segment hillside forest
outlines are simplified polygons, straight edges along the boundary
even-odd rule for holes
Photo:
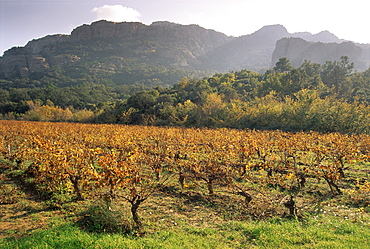
[[[300,67],[294,67],[286,57],[280,58],[273,68],[260,73],[245,69],[226,73],[217,73],[209,77],[198,78],[184,77],[179,81],[171,83],[171,79],[178,78],[184,72],[162,69],[161,77],[168,80],[167,85],[161,80],[144,84],[116,84],[111,80],[78,71],[78,67],[70,71],[65,68],[54,66],[51,70],[35,73],[26,78],[0,79],[0,113],[2,119],[13,119],[37,121],[67,121],[78,122],[134,124],[165,126],[246,128],[255,129],[279,129],[289,131],[313,130],[323,132],[370,133],[370,68],[360,72],[354,70],[354,65],[347,56],[342,56],[339,61],[328,61],[324,64],[318,64],[306,60]],[[146,72],[150,75],[150,69],[144,69],[132,74],[132,82],[138,82],[136,77],[141,77]]]

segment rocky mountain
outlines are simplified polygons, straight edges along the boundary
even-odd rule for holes
[[[234,39],[200,57],[202,64],[206,67],[214,69],[218,71],[224,72],[232,70],[248,69],[258,71],[266,70],[271,62],[271,56],[274,50],[277,41],[282,38],[290,35],[286,29],[286,28],[281,25],[272,25],[270,26],[266,26],[255,32],[249,35],[242,36]]]
[[[314,34],[307,32],[299,32],[291,34],[291,37],[301,38],[307,41],[314,42],[333,43],[341,43],[347,41],[343,39],[339,39],[338,37],[326,30],[327,31],[322,31],[316,34]]]
[[[365,70],[370,67],[370,44],[357,44],[347,41],[339,43],[329,42],[331,43],[316,42],[312,42],[299,38],[290,37],[281,39],[276,43],[276,47],[272,55],[271,67],[282,57],[287,57],[293,66],[298,67],[306,60],[317,63],[323,64],[327,61],[339,61],[341,56],[345,55],[349,57],[354,64],[357,70]]]
[[[250,35],[241,36],[212,51],[201,57],[203,64],[213,69],[224,71],[247,69],[258,71],[262,71],[273,67],[280,57],[285,57],[289,58],[294,66],[298,67],[306,60],[322,64],[328,61],[340,60],[340,56],[347,55],[355,65],[356,69],[361,70],[365,70],[370,66],[369,49],[370,45],[362,44],[358,44],[341,39],[328,31],[323,31],[316,34],[312,34],[308,32],[289,33],[283,25],[271,25],[264,27]]]
[[[13,48],[5,52],[3,57],[0,60],[0,76],[7,78],[14,76],[26,77],[29,76],[30,72],[41,71],[47,69],[52,66],[57,65],[71,64],[80,60],[81,58],[73,54],[63,54],[53,53],[52,48],[60,44],[69,40],[70,36],[60,35],[51,35],[40,39],[31,41],[24,47]]]
[[[80,62],[95,61],[99,64],[98,68],[106,67],[106,64],[115,61],[109,68],[115,70],[125,65],[116,62],[129,58],[133,59],[138,62],[163,65],[167,67],[181,67],[193,69],[195,65],[199,64],[198,57],[228,42],[231,38],[221,33],[211,30],[207,30],[196,25],[180,25],[167,22],[156,22],[149,26],[140,23],[130,22],[115,23],[104,21],[99,21],[88,25],[83,25],[73,30],[70,35],[54,35],[31,41],[24,47],[15,47],[5,52],[4,56],[0,58],[0,77],[20,76],[24,77],[35,71],[41,71],[56,65],[68,65]]]
[[[305,59],[320,63],[330,60],[337,60],[343,55],[347,55],[354,62],[357,69],[366,69],[369,65],[369,46],[344,41],[327,31],[314,34],[306,32],[290,34],[282,25],[274,25],[266,26],[251,34],[235,38],[212,30],[205,29],[197,25],[183,25],[167,22],[155,22],[150,25],[134,22],[115,23],[102,20],[75,28],[70,35],[52,35],[31,41],[24,47],[14,47],[5,52],[0,59],[0,79],[23,77],[29,77],[34,73],[46,71],[54,66],[60,66],[69,70],[77,68],[87,74],[100,74],[113,77],[130,78],[134,70],[137,75],[144,71],[153,73],[154,68],[159,71],[170,68],[207,72],[224,72],[246,68],[251,70],[260,71],[268,69],[281,57],[288,57],[295,66],[299,66]]]

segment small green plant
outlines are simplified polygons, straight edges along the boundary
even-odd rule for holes
[[[96,232],[100,233],[104,232],[113,233],[129,233],[133,230],[132,226],[128,220],[125,216],[122,211],[113,209],[112,207],[105,202],[100,201],[90,205],[87,210],[81,213],[82,218],[79,221],[80,225],[87,230],[91,232]]]
[[[56,191],[49,196],[45,203],[48,208],[55,208],[57,209],[62,208],[62,205],[73,201],[73,196],[67,191],[63,191]]]

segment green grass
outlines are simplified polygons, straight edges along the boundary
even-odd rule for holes
[[[195,227],[180,223],[173,227],[146,234],[141,237],[134,235],[129,235],[88,233],[80,229],[72,223],[67,223],[42,231],[36,231],[32,235],[18,239],[8,238],[0,240],[0,248],[7,248],[11,249],[18,248],[59,248],[63,249],[72,248],[192,248],[336,248],[370,248],[370,224],[346,220],[340,217],[326,216],[311,217],[303,222],[301,221],[277,218],[266,221],[230,221],[210,227]]]

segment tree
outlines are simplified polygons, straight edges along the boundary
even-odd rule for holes
[[[141,91],[136,93],[130,97],[127,101],[127,105],[130,107],[136,108],[142,111],[148,109],[154,105],[159,94],[158,91],[154,90],[150,91]]]
[[[222,111],[224,108],[225,104],[223,103],[222,96],[216,93],[211,93],[204,97],[205,98],[202,105],[200,105],[200,107],[198,111],[199,116],[199,120],[198,121],[201,126],[214,127],[222,126],[224,125],[224,121],[222,115]]]
[[[322,67],[322,71],[321,76],[323,81],[327,86],[332,87],[335,93],[339,93],[343,88],[349,87],[344,85],[347,77],[352,73],[354,67],[354,63],[350,63],[349,61],[349,57],[347,56],[342,56],[340,57],[341,61],[340,62],[336,61],[327,61]]]
[[[324,88],[324,85],[321,78],[320,73],[321,69],[321,65],[320,64],[311,62],[307,60],[303,61],[305,62],[299,67],[300,71],[301,69],[305,74],[307,78],[305,83],[304,81],[304,85],[301,84],[303,88],[321,89]]]
[[[290,71],[294,68],[290,63],[289,59],[285,57],[283,57],[279,59],[277,63],[276,61],[275,67],[272,69],[278,72],[282,72],[281,73]]]

